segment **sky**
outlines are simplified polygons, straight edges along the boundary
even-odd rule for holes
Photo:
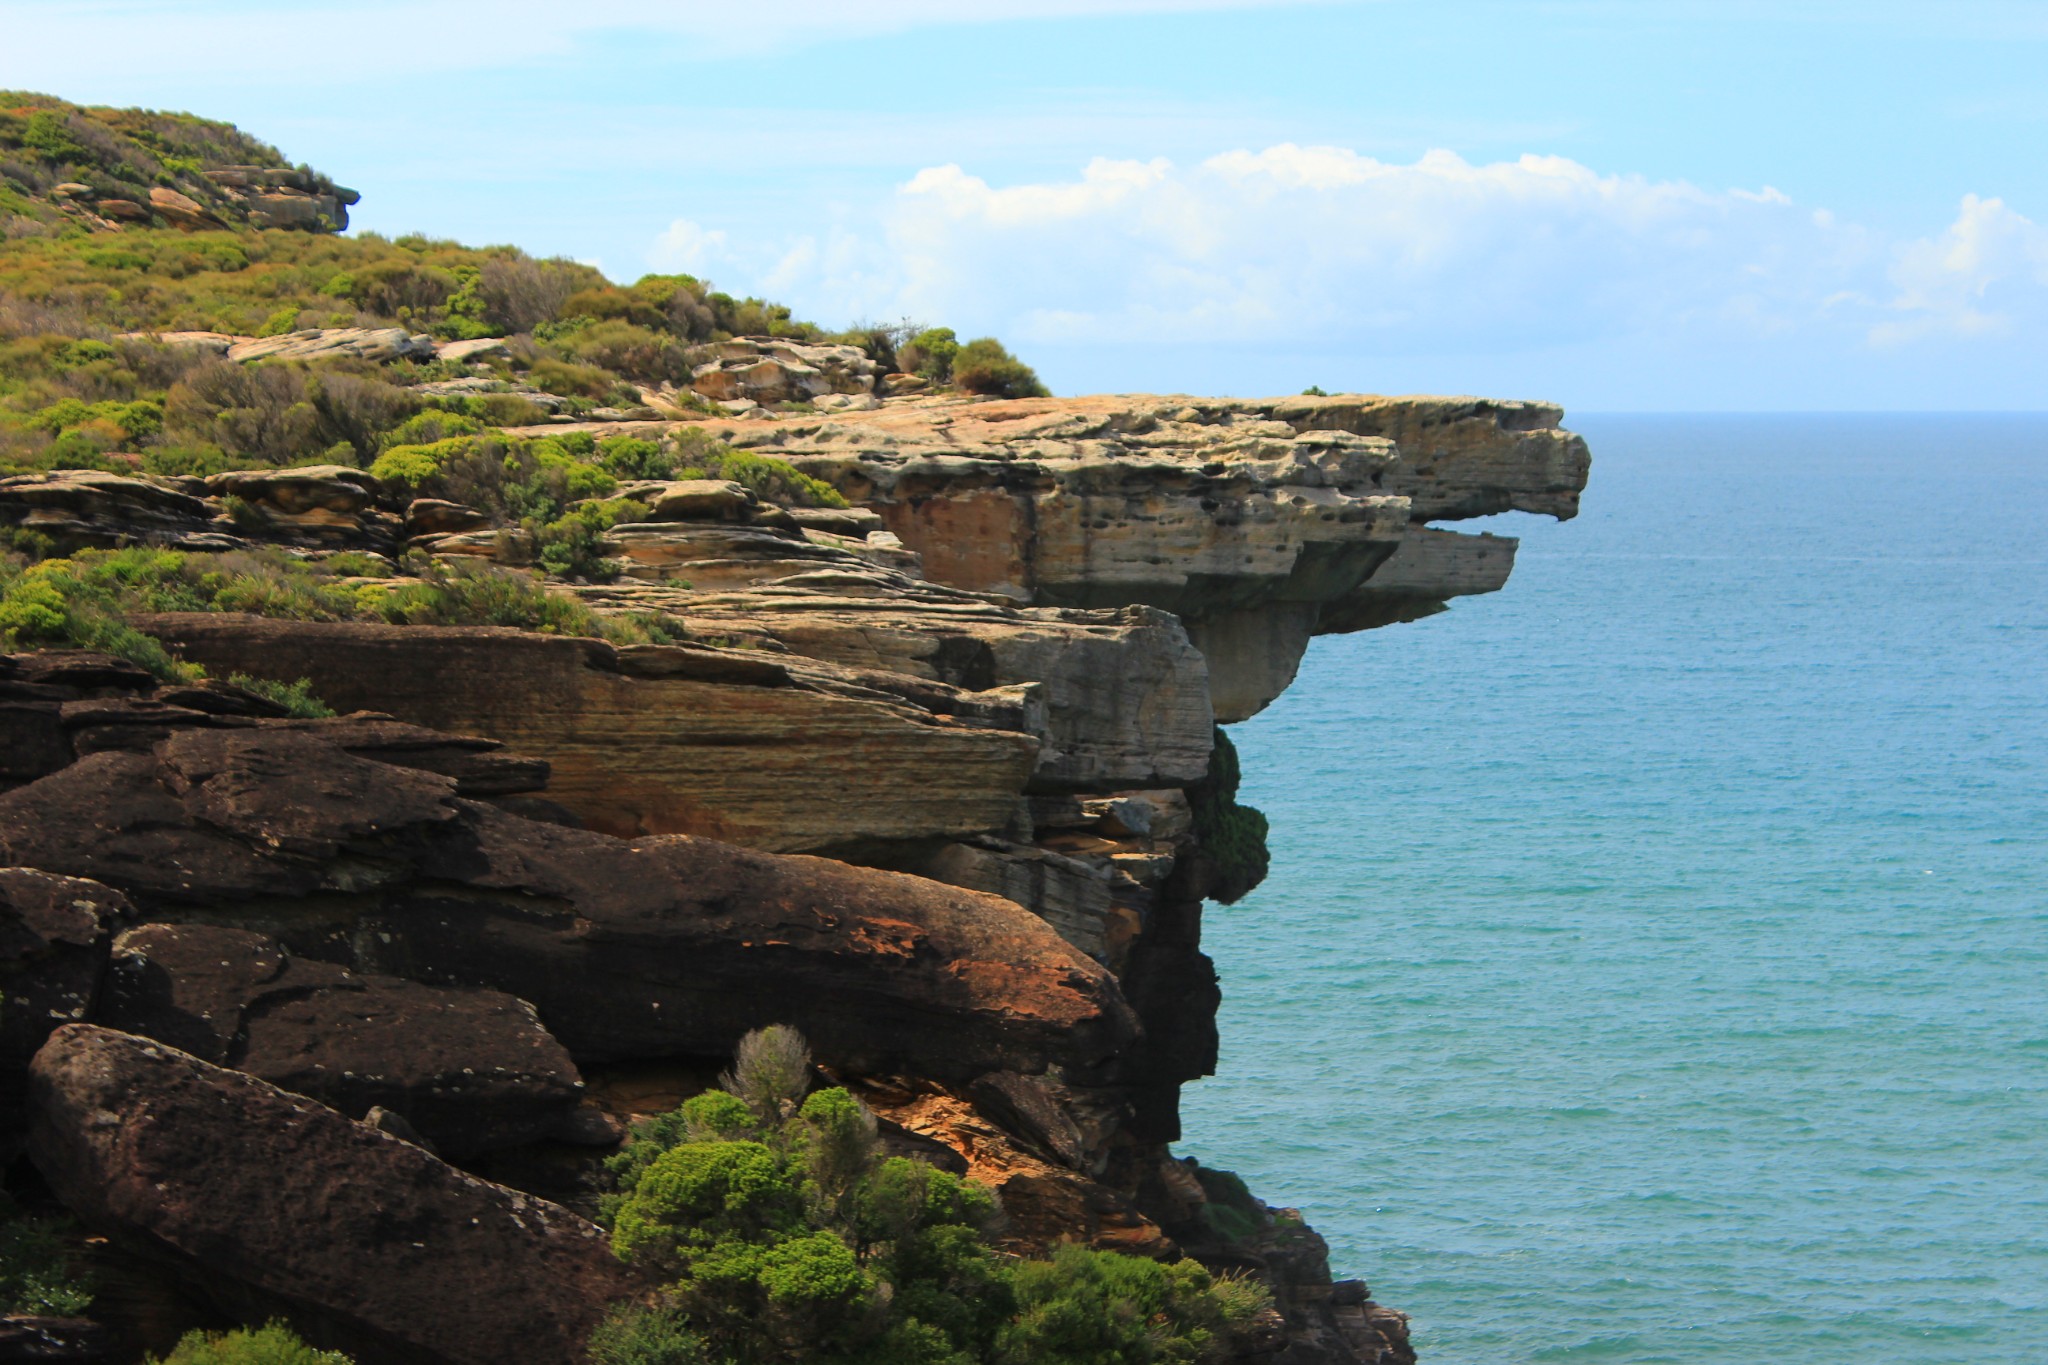
[[[909,319],[1002,338],[1058,391],[1443,392],[1548,399],[1581,410],[2041,410],[2048,395],[2048,0],[931,0],[688,2],[644,0],[296,0],[0,0],[0,84],[89,102],[180,109],[231,120],[362,192],[355,230],[425,233],[594,262],[616,279],[683,270],[829,325]]]

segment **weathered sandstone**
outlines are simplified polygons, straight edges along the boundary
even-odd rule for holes
[[[229,1308],[254,1315],[285,1309],[311,1335],[353,1351],[360,1362],[578,1362],[583,1340],[610,1302],[631,1293],[635,1284],[611,1254],[602,1230],[558,1207],[464,1174],[415,1146],[249,1076],[208,1064],[163,1044],[80,1023],[62,1028],[35,1059],[32,1150],[41,1171],[71,1209],[90,1224],[205,1277]]]

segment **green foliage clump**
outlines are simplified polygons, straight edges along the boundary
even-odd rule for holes
[[[712,478],[737,482],[763,500],[786,506],[842,508],[848,506],[846,498],[830,485],[798,470],[784,461],[723,445],[709,438],[700,428],[687,428],[676,437],[672,472],[662,477],[681,479]]]
[[[1253,1197],[1242,1179],[1232,1172],[1198,1166],[1195,1175],[1208,1198],[1202,1208],[1203,1219],[1211,1230],[1229,1241],[1242,1241],[1255,1236],[1270,1218],[1263,1205]]]
[[[7,1196],[0,1194],[0,1313],[66,1317],[83,1313],[93,1300],[91,1280],[73,1268],[64,1220],[26,1216]]]
[[[839,1086],[808,1093],[809,1053],[795,1031],[780,1027],[748,1035],[723,1085],[642,1126],[609,1165],[619,1189],[606,1210],[619,1256],[656,1271],[668,1282],[660,1304],[621,1308],[591,1342],[598,1365],[784,1365],[826,1361],[874,1365],[1189,1365],[1223,1360],[1268,1300],[1259,1286],[1216,1281],[1194,1263],[1171,1265],[1068,1246],[1048,1262],[1018,1262],[995,1253],[983,1234],[996,1209],[988,1191],[918,1161],[881,1157],[874,1116]]]
[[[228,683],[254,693],[284,708],[291,717],[302,719],[320,719],[334,716],[336,712],[312,693],[310,679],[302,678],[288,683],[237,672],[230,675]]]
[[[584,432],[526,440],[491,434],[450,436],[428,444],[391,445],[370,465],[371,474],[413,496],[444,498],[477,508],[502,525],[513,525],[534,517],[548,522],[560,516],[571,502],[612,495],[619,481],[594,461],[595,443]]]
[[[0,649],[71,648],[98,650],[128,660],[166,681],[191,682],[204,676],[196,666],[174,659],[160,643],[125,622],[122,587],[73,560],[48,560],[30,565],[17,555],[0,555]]]
[[[577,502],[559,517],[534,528],[539,564],[546,572],[564,578],[604,581],[617,577],[620,565],[606,556],[606,534],[614,525],[645,520],[649,510],[646,504],[629,498]]]
[[[22,553],[0,554],[0,650],[52,647],[97,649],[129,660],[167,681],[194,682],[204,678],[203,669],[172,657],[158,641],[127,624],[129,615],[161,612],[242,612],[278,619],[305,621],[365,620],[408,625],[495,625],[630,644],[675,642],[682,634],[659,615],[600,617],[575,599],[550,592],[536,574],[475,562],[441,565],[422,559],[412,581],[394,581],[384,562],[363,554],[339,554],[308,561],[275,549],[204,553],[128,547],[31,562]],[[305,680],[277,681],[237,676],[230,679],[306,718],[331,714]]]
[[[273,1321],[259,1328],[217,1333],[196,1331],[185,1334],[170,1354],[160,1360],[152,1356],[149,1365],[353,1365],[352,1358],[342,1353],[318,1350],[305,1342],[283,1322]]]
[[[998,1357],[1008,1365],[1089,1365],[1112,1361],[1120,1365],[1190,1365],[1229,1357],[1231,1342],[1268,1303],[1263,1289],[1250,1280],[1218,1279],[1193,1261],[1167,1263],[1070,1246],[1059,1247],[1050,1260],[1022,1262],[1011,1277],[1019,1312],[998,1338]]]
[[[1044,397],[1050,394],[1032,369],[1012,355],[995,338],[978,338],[960,347],[951,364],[951,380],[958,388],[971,393],[1008,398]]]
[[[912,372],[919,374],[935,383],[944,383],[951,379],[954,360],[961,348],[953,328],[938,327],[922,330],[897,349],[898,362]]]
[[[1269,868],[1268,821],[1261,811],[1236,802],[1241,775],[1235,748],[1220,725],[1217,729],[1208,770],[1201,781],[1188,787],[1195,835],[1213,872],[1208,894],[1225,905],[1236,902],[1262,882]]]

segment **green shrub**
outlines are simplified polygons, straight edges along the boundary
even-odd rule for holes
[[[674,336],[623,320],[606,320],[576,331],[554,343],[566,358],[579,364],[647,383],[688,383],[691,373],[683,342]],[[586,396],[596,398],[604,395],[585,390]]]
[[[668,1280],[662,1308],[622,1308],[591,1342],[599,1365],[793,1364],[841,1360],[866,1365],[1147,1365],[1190,1365],[1227,1359],[1269,1299],[1255,1282],[1217,1281],[1194,1263],[1174,1265],[1069,1247],[1047,1262],[1011,1262],[996,1255],[983,1237],[996,1206],[988,1191],[921,1162],[880,1156],[873,1115],[842,1087],[802,1095],[811,1074],[808,1051],[793,1030],[779,1028],[748,1035],[724,1084],[645,1124],[608,1164],[619,1189],[607,1210],[617,1253]]]
[[[953,329],[940,327],[921,331],[896,350],[898,362],[912,372],[920,374],[935,383],[943,383],[950,380],[954,359],[961,348]]]
[[[784,461],[724,446],[698,428],[685,428],[676,438],[676,467],[668,477],[680,479],[711,478],[738,482],[763,500],[786,506],[815,507],[846,507],[847,499],[829,484],[795,469]]]
[[[29,649],[45,647],[93,649],[124,658],[167,681],[194,681],[204,675],[197,667],[174,659],[156,640],[134,629],[121,619],[121,606],[116,594],[105,585],[81,576],[72,560],[47,560],[29,567],[10,557],[0,559],[0,650]]]
[[[440,626],[475,625],[500,626],[561,635],[603,637],[605,629],[598,617],[578,601],[548,591],[536,575],[474,562],[459,562],[447,567],[425,565],[423,582],[373,590],[363,601],[374,614],[393,624]]]
[[[1203,779],[1188,788],[1195,835],[1213,872],[1208,894],[1225,905],[1236,902],[1262,882],[1269,868],[1268,821],[1260,810],[1236,802],[1241,775],[1234,746],[1221,726],[1217,727],[1209,767]]]
[[[613,1310],[592,1334],[586,1346],[592,1365],[715,1365],[699,1336],[690,1330],[683,1312],[671,1305],[654,1308],[634,1305]]]
[[[167,1358],[151,1358],[151,1365],[352,1365],[352,1358],[339,1352],[321,1351],[307,1344],[282,1322],[273,1321],[259,1328],[217,1333],[198,1331],[187,1333]]]
[[[52,1316],[78,1316],[92,1303],[93,1295],[90,1280],[72,1268],[70,1249],[64,1235],[67,1225],[63,1220],[27,1217],[6,1197],[0,1194],[0,1313]]]
[[[312,693],[310,679],[302,677],[290,683],[258,677],[245,673],[238,672],[230,675],[229,682],[283,707],[291,717],[302,719],[315,719],[331,717],[337,713]]]
[[[587,436],[576,435],[520,440],[488,434],[450,437],[426,445],[391,445],[370,467],[370,473],[415,495],[445,498],[488,512],[499,525],[515,525],[534,517],[548,523],[559,517],[571,502],[610,496],[618,481],[590,458],[594,447]]]
[[[534,361],[527,376],[537,388],[567,397],[580,397],[599,402],[608,401],[618,394],[620,383],[617,377],[598,367],[549,357]]]
[[[971,393],[1009,398],[1044,397],[1050,394],[1032,369],[1014,357],[995,338],[979,338],[960,347],[951,364],[951,380],[959,388]]]
[[[1112,1361],[1122,1365],[1187,1365],[1231,1359],[1234,1341],[1270,1301],[1260,1288],[1245,1281],[1219,1281],[1194,1261],[1166,1263],[1071,1245],[1060,1247],[1050,1260],[1019,1264],[1012,1279],[1020,1311],[999,1337],[995,1358],[1004,1365],[1089,1365]]]
[[[541,568],[556,576],[606,582],[618,576],[620,565],[604,555],[608,545],[604,534],[618,523],[644,521],[650,509],[644,503],[624,498],[577,503],[553,521],[543,523],[537,518],[528,520],[528,529],[534,534]]]

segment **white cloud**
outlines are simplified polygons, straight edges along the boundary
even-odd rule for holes
[[[2015,329],[2017,313],[2038,312],[2048,296],[2048,231],[1998,200],[1965,195],[1956,221],[1937,238],[1912,241],[1900,249],[1889,275],[1898,291],[1890,306],[1904,317],[1874,326],[1871,339],[1881,344],[1896,344],[1932,336],[2004,335]]]
[[[728,257],[727,234],[721,230],[707,230],[689,219],[676,219],[659,237],[650,255],[650,262],[660,270],[701,275],[709,270],[714,262]]]
[[[1230,152],[1195,163],[1094,159],[1074,179],[996,186],[953,163],[921,170],[865,217],[844,218],[830,230],[700,262],[747,288],[769,288],[813,317],[919,317],[1041,344],[1143,343],[1340,346],[1366,353],[1490,351],[1683,331],[1730,338],[1828,333],[1843,347],[1980,333],[2048,318],[2048,234],[1997,200],[1965,199],[1955,223],[1936,237],[1899,243],[1771,188],[1722,190],[1599,172],[1564,157],[1534,155],[1481,165],[1442,150],[1401,165],[1342,148],[1283,145]]]

